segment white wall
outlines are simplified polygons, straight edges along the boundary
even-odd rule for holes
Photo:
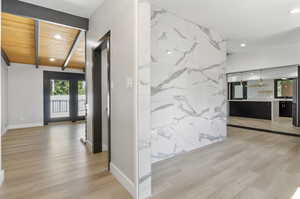
[[[61,72],[61,69],[56,67],[39,67],[37,70],[34,65],[12,63],[8,70],[8,129],[23,128],[43,125],[43,71],[56,71]],[[82,73],[82,71],[68,69],[63,72],[78,72]]]
[[[89,107],[87,121],[88,119],[88,142],[92,144],[92,111],[93,105],[92,96],[93,92],[92,87],[92,49],[98,45],[98,40],[109,31],[111,31],[111,78],[113,86],[111,94],[112,109],[111,110],[111,121],[112,125],[111,132],[111,151],[112,159],[111,164],[112,172],[117,178],[128,190],[133,195],[135,195],[136,183],[136,151],[136,93],[137,53],[136,41],[137,23],[137,0],[107,0],[101,5],[90,18],[90,28],[87,37],[88,41],[87,58],[88,101]],[[133,87],[128,85],[128,81],[133,81]]]
[[[6,133],[8,124],[8,69],[6,64],[2,57],[1,60],[1,108],[1,133],[2,135]]]
[[[300,58],[299,54],[300,50],[300,45],[295,45],[285,46],[274,48],[268,48],[264,47],[255,49],[248,51],[247,50],[240,52],[234,53],[228,56],[226,66],[226,72],[228,73],[244,71],[260,69],[276,67],[289,65],[300,64]]]

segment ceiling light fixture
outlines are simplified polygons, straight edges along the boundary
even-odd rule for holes
[[[50,58],[49,61],[53,62],[57,59],[54,58]]]
[[[54,38],[59,40],[62,39],[62,36],[58,34],[56,34],[55,33]]]
[[[289,11],[291,12],[288,13],[293,14],[299,14],[300,12],[300,8],[295,8]]]
[[[171,53],[173,52],[168,50],[167,53],[169,55],[173,54]]]
[[[240,46],[242,47],[246,47],[246,44],[245,43],[241,43]]]

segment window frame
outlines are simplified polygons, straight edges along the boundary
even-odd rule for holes
[[[234,97],[235,95],[234,87],[237,86],[241,86],[241,82],[231,82],[230,85],[230,100],[243,100],[247,99],[247,81],[244,81],[242,82],[243,86],[243,97],[241,98],[236,98]]]
[[[295,80],[295,78],[289,78],[285,79],[275,79],[274,82],[274,98],[277,99],[293,99],[292,95],[291,97],[289,96],[278,96],[278,88],[277,84],[279,81],[290,80]]]

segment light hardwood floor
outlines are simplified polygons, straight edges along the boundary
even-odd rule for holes
[[[229,136],[224,142],[214,144],[192,152],[153,165],[153,188],[154,194],[150,199],[290,199],[300,185],[300,138],[265,133],[234,128],[229,128]],[[3,139],[3,162],[6,173],[6,181],[0,189],[0,198],[7,199],[117,199],[131,199],[130,195],[109,173],[105,172],[106,153],[94,155],[89,153],[79,140],[84,129],[84,124],[62,124],[45,127],[10,131]]]
[[[79,140],[84,131],[84,123],[78,123],[74,124],[68,123],[60,123],[62,124],[50,125],[45,127],[25,129],[9,131],[3,138],[2,143],[3,165],[5,172],[5,182],[0,189],[0,198],[3,199],[91,199],[132,199],[129,194],[117,181],[112,175],[105,171],[107,155],[106,153],[96,154],[89,153],[86,148]]]
[[[300,127],[297,127],[293,126],[292,122],[292,118],[284,117],[280,117],[273,121],[269,120],[257,119],[253,118],[239,117],[229,117],[228,119],[228,123],[233,125],[237,125],[242,126],[255,128],[264,129],[270,130],[283,132],[295,134],[300,135]]]
[[[293,195],[300,186],[300,138],[246,130],[235,128],[229,128],[229,136],[224,142],[214,144],[192,152],[179,156],[175,158],[157,163],[153,167],[153,190],[154,194],[152,199],[291,199]]]

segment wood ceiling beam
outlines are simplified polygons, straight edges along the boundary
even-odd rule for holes
[[[7,66],[10,66],[10,61],[6,53],[2,47],[1,49],[1,53],[2,57],[5,62]]]
[[[40,25],[38,20],[36,20],[35,23],[35,62],[36,68],[39,68],[40,62],[39,58],[40,52]]]
[[[80,37],[81,39],[84,33],[84,31],[79,31],[75,38],[73,43],[67,56],[62,67],[62,70],[65,70],[68,66],[69,63],[72,57],[72,56],[76,50],[78,46],[80,39]]]
[[[32,4],[17,0],[2,0],[2,12],[8,13],[21,16],[32,18],[34,19],[46,21],[71,27],[76,28],[82,30],[88,30],[89,26],[89,19],[87,18],[81,17],[63,12],[43,7]]]

